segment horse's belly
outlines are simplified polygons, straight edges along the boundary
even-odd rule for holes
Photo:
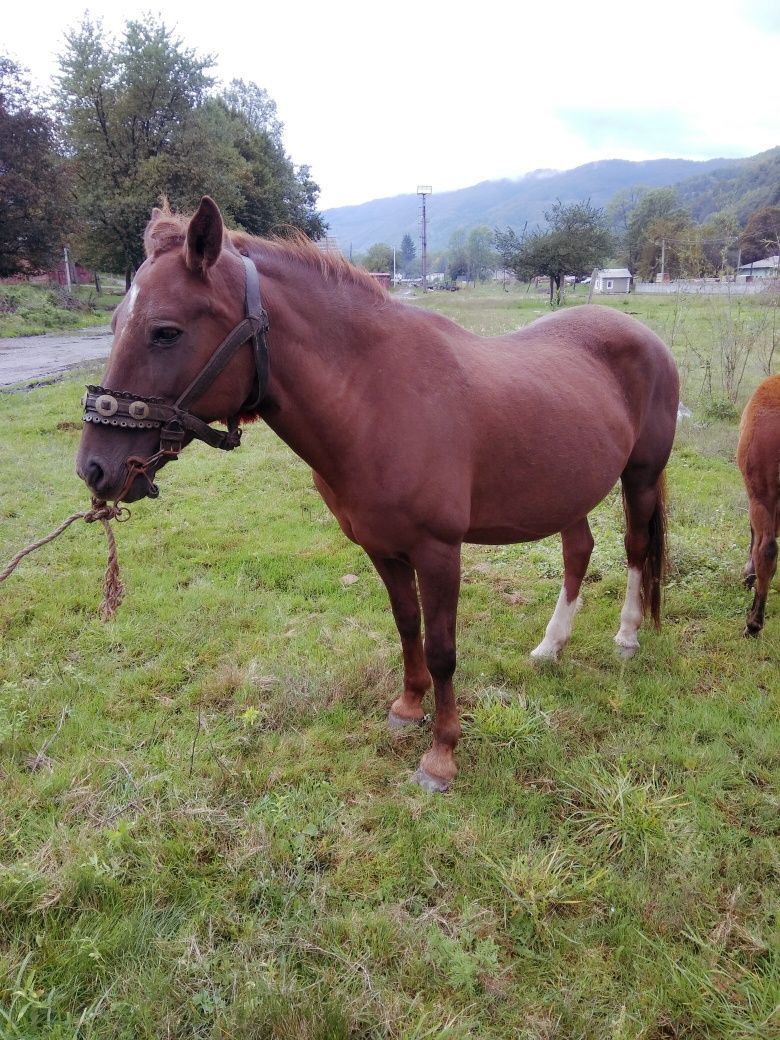
[[[503,545],[538,540],[550,534],[555,534],[556,530],[545,531],[540,533],[536,530],[531,531],[527,528],[508,526],[494,526],[496,527],[469,528],[463,541],[473,544],[494,545]]]
[[[502,458],[499,451],[490,463],[481,468],[473,484],[469,527],[464,540],[482,544],[533,541],[564,530],[590,513],[607,495],[620,477],[630,453],[630,444],[613,444],[583,444],[581,450],[555,455],[528,457]]]

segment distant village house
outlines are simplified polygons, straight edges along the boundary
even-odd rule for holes
[[[750,281],[757,279],[777,278],[780,274],[780,255],[773,255],[760,260],[755,261],[749,264],[742,265],[738,268],[737,277],[738,280]]]
[[[594,292],[600,294],[626,294],[631,292],[632,275],[627,268],[612,268],[597,271],[594,288]]]

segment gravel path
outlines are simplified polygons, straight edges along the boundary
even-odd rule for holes
[[[0,387],[32,383],[47,377],[56,376],[85,363],[101,361],[108,357],[112,340],[110,325],[93,327],[68,334],[56,333],[39,336],[12,338],[0,338]]]

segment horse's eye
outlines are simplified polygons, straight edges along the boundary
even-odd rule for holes
[[[153,330],[152,339],[155,344],[165,346],[169,346],[176,342],[182,334],[180,329],[172,326],[161,326]]]

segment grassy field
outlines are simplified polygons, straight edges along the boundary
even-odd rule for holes
[[[26,561],[0,591],[0,1037],[213,1038],[460,1040],[652,1040],[780,1037],[780,596],[770,595],[766,631],[754,642],[741,637],[748,595],[739,582],[748,544],[744,491],[732,459],[736,436],[712,330],[734,319],[710,314],[708,302],[634,297],[611,304],[639,312],[674,343],[693,417],[683,422],[669,470],[672,563],[662,631],[642,630],[640,656],[621,662],[611,649],[625,582],[620,496],[614,491],[592,517],[596,546],[572,640],[558,665],[535,665],[527,655],[544,631],[560,587],[562,564],[556,538],[525,546],[465,549],[456,682],[464,720],[457,781],[447,796],[430,797],[409,781],[430,736],[422,729],[394,737],[385,728],[385,711],[400,687],[400,652],[383,588],[360,550],[345,540],[312,487],[307,469],[266,428],[254,427],[229,459],[198,444],[161,476],[162,499],[133,506],[131,521],[116,529],[127,597],[115,621],[102,625],[96,616],[106,547],[100,527],[79,525]],[[5,443],[0,456],[0,563],[87,501],[73,473],[83,378],[22,394],[0,394]],[[543,299],[479,290],[429,295],[426,302],[476,329],[497,333],[546,312]],[[757,346],[748,358],[736,406],[763,373]]]
[[[58,285],[48,286],[25,284],[8,284],[0,286],[0,337],[11,337],[37,335],[52,331],[66,331],[110,322],[112,313],[121,297],[121,290],[112,281],[99,296],[91,286],[76,286],[70,293]]]

